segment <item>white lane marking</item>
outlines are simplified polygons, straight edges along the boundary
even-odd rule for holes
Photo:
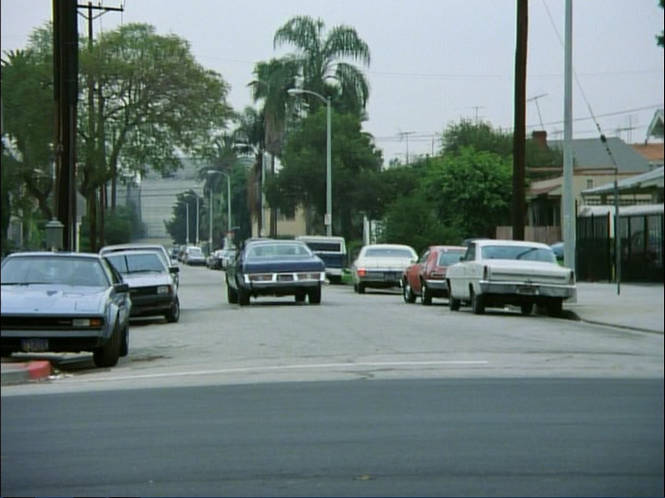
[[[273,371],[316,369],[342,368],[373,367],[415,367],[445,365],[469,366],[474,365],[487,365],[489,362],[485,360],[452,360],[448,361],[380,362],[338,363],[308,364],[273,366],[265,366],[234,368],[213,370],[205,370],[181,372],[172,372],[131,376],[121,376],[92,379],[75,378],[78,382],[87,382],[118,381],[126,380],[147,379],[201,375],[199,376],[241,373],[255,373]]]

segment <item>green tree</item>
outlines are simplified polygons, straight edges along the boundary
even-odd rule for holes
[[[303,206],[308,214],[308,233],[323,232],[323,219],[326,201],[326,110],[321,108],[318,112],[311,114],[300,122],[288,138],[282,158],[283,168],[266,185],[266,196],[270,205],[279,208],[284,214],[293,214],[297,206]],[[362,219],[358,204],[358,190],[368,174],[379,172],[382,161],[381,153],[375,147],[369,134],[362,132],[360,117],[354,113],[346,114],[332,113],[332,178],[333,230],[349,239],[357,237],[361,234]]]
[[[356,66],[346,60],[358,61],[368,68],[370,63],[370,51],[368,46],[360,37],[354,28],[343,25],[334,26],[324,37],[324,22],[320,19],[315,20],[307,16],[295,16],[278,29],[274,37],[274,48],[287,43],[295,47],[296,53],[288,57],[297,64],[299,74],[303,79],[302,88],[327,96],[336,97],[339,111],[359,112],[365,108],[369,95],[369,84],[363,72]],[[323,104],[313,96],[304,96],[311,110],[317,109]]]
[[[512,189],[512,164],[510,160],[492,152],[478,151],[471,147],[464,147],[456,154],[438,158],[432,162],[425,175],[422,186],[426,197],[434,203],[437,217],[444,224],[455,228],[465,237],[480,236],[493,238],[496,225],[509,224]]]

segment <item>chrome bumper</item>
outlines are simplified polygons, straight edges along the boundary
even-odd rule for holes
[[[536,283],[518,282],[502,282],[500,283],[488,281],[480,281],[479,283],[482,294],[512,295],[528,297],[531,296],[535,297],[539,296],[556,298],[569,299],[576,297],[576,285],[563,285]]]

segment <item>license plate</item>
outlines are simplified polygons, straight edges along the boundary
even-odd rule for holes
[[[38,338],[33,338],[29,339],[22,339],[22,347],[23,351],[28,352],[44,352],[48,351],[48,339]]]
[[[518,286],[517,289],[517,293],[519,294],[523,294],[532,295],[537,293],[537,289],[536,287],[528,286]]]

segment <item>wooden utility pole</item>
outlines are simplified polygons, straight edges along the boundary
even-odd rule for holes
[[[78,40],[76,0],[52,0],[53,14],[54,44],[54,97],[56,109],[55,137],[56,187],[55,197],[56,217],[64,225],[62,246],[65,251],[77,251],[76,242],[76,130],[78,87],[77,81],[78,73]]]
[[[517,240],[524,240],[525,198],[525,183],[526,97],[527,40],[528,30],[528,0],[517,0],[517,28],[515,66],[514,111],[513,160],[513,197],[512,208],[513,228],[512,239]]]

